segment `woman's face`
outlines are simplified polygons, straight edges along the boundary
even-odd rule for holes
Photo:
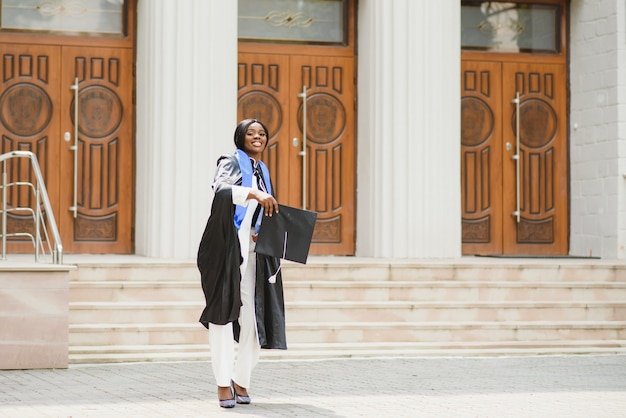
[[[260,123],[254,122],[248,128],[245,133],[244,144],[244,150],[249,157],[259,160],[264,149],[265,149],[267,141],[267,136],[266,132]]]

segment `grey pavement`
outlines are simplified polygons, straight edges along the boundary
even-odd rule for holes
[[[626,417],[626,355],[599,356],[469,357],[436,357],[380,359],[350,359],[307,361],[261,361],[255,370],[250,394],[253,400],[252,405],[239,405],[229,410],[219,408],[210,362],[139,363],[98,365],[72,365],[69,369],[0,371],[0,417],[73,417],[351,417]]]

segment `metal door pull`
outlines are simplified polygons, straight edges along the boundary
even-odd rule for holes
[[[303,84],[302,93],[298,94],[298,98],[302,98],[303,102],[303,120],[302,124],[303,128],[302,151],[299,152],[299,155],[302,156],[302,208],[306,210],[306,183],[307,177],[306,162],[307,164],[306,155],[307,129],[307,96],[306,85]]]
[[[77,216],[77,196],[78,174],[78,109],[79,105],[78,101],[79,89],[79,81],[77,76],[75,82],[71,87],[70,85],[70,90],[74,90],[74,144],[68,148],[74,152],[74,170],[73,201],[73,205],[69,207],[69,210],[73,212],[73,217],[76,218]],[[69,142],[69,132],[65,132],[65,140]]]
[[[516,98],[511,101],[516,105],[516,153],[512,157],[516,164],[516,210],[511,214],[516,217],[516,222],[519,223],[521,214],[520,209],[520,96],[519,91],[516,94]],[[507,151],[509,148],[510,144],[507,142]]]

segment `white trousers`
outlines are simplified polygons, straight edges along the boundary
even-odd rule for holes
[[[254,250],[255,245],[251,240],[247,260],[247,266],[243,270],[241,285],[241,295],[242,305],[238,319],[241,331],[238,346],[237,355],[235,361],[235,343],[233,337],[233,324],[219,325],[209,324],[209,338],[213,371],[217,385],[223,387],[230,386],[231,380],[235,381],[240,387],[249,388],[250,384],[252,371],[258,362],[261,348],[259,343],[256,323],[254,297],[255,293],[256,257]]]

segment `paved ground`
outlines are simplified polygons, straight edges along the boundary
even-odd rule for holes
[[[227,410],[218,407],[210,363],[202,362],[113,364],[109,365],[72,366],[66,370],[0,371],[0,417],[28,418],[33,417],[212,417],[216,416],[271,417],[580,417],[588,418],[626,417],[626,356],[550,356],[544,357],[380,359],[276,362],[263,360],[256,368],[250,393],[254,403]]]

